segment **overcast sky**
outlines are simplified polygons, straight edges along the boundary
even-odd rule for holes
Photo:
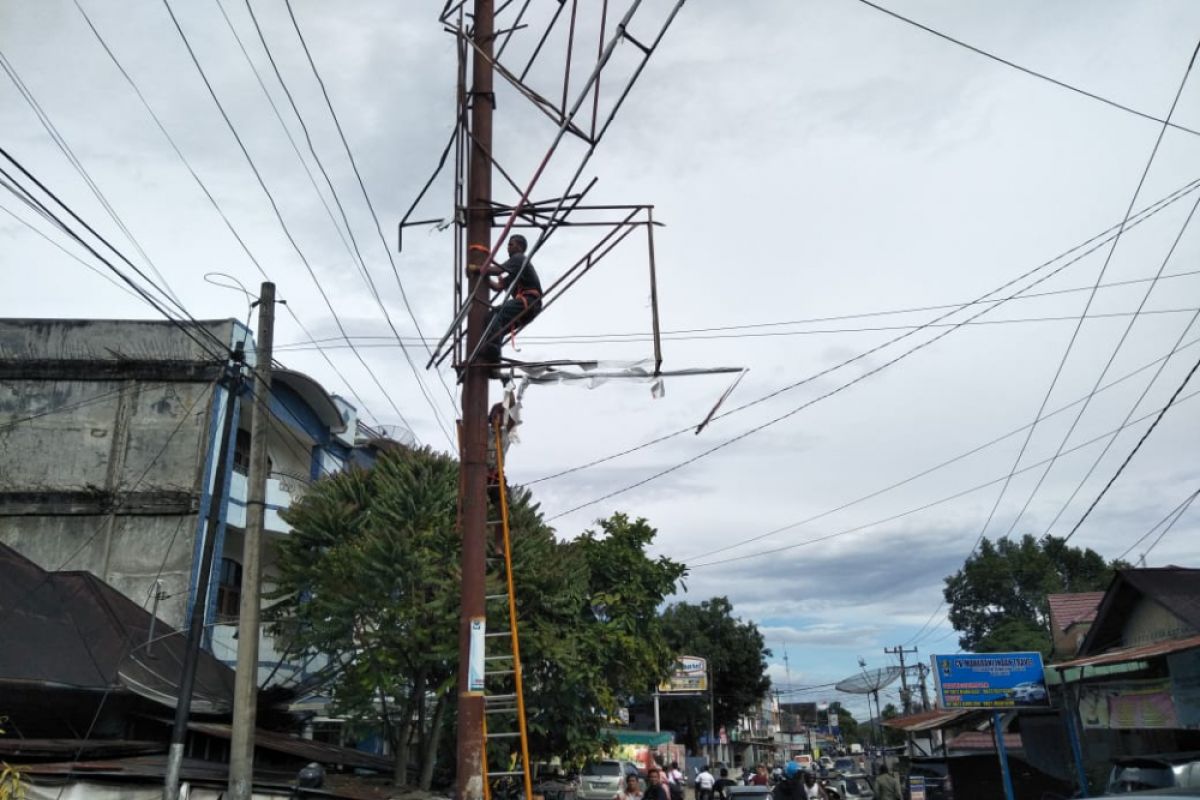
[[[994,62],[853,0],[689,0],[645,70],[582,178],[599,178],[589,202],[654,204],[661,316],[664,331],[726,330],[667,335],[664,368],[748,367],[724,411],[800,383],[708,427],[533,487],[564,538],[617,510],[648,518],[660,531],[654,548],[691,564],[684,601],[728,595],[738,615],[758,623],[774,653],[770,673],[780,689],[817,685],[893,661],[881,648],[907,643],[927,655],[958,649],[939,604],[942,579],[960,567],[978,537],[1069,532],[1200,356],[1200,274],[1197,258],[1197,230],[1184,227],[1200,191],[1179,195],[1154,216],[1074,262],[1062,258],[991,296],[1040,295],[953,313],[947,325],[988,310],[967,326],[927,328],[812,380],[804,381],[1000,287],[1080,245],[1200,178],[1200,134],[1168,129],[1139,189],[1162,125]],[[325,354],[285,312],[276,335],[280,359],[356,403],[367,422],[410,425],[422,443],[449,446],[379,307],[408,341],[417,331],[282,2],[253,0],[265,36],[345,209],[381,302],[377,302],[342,239],[341,221],[241,0],[174,2],[172,7],[297,244],[292,247],[160,1],[78,0],[244,242]],[[0,51],[193,317],[246,317],[242,293],[205,282],[205,272],[226,272],[254,290],[263,278],[69,0],[0,0]],[[432,172],[454,122],[455,43],[436,20],[441,2],[294,0],[294,7],[392,250],[398,221]],[[1190,0],[951,2],[888,1],[893,10],[1010,61],[1160,119],[1167,115],[1200,35],[1200,6]],[[731,381],[724,375],[670,379],[660,400],[642,383],[530,387],[508,474],[519,483],[536,480],[698,423]],[[650,323],[645,236],[633,235],[518,338],[518,359],[645,359],[647,341],[564,341],[575,335],[647,333]],[[1196,489],[1197,402],[1183,399],[1164,419],[1071,542],[1119,557]],[[3,316],[155,318],[152,309],[0,212]],[[2,145],[140,265],[144,264],[6,76],[0,76]],[[451,321],[452,231],[411,229],[396,269],[423,333],[438,338]],[[495,150],[506,171],[524,187],[553,139],[556,127],[508,87],[498,84]],[[1147,564],[1196,566],[1197,511],[1193,509],[1148,553]],[[535,259],[547,284],[584,253],[601,231],[560,232]],[[553,36],[529,76],[537,91],[559,102],[566,40]],[[571,97],[594,65],[599,10],[581,3]],[[503,61],[519,72],[556,3],[534,0],[528,26],[515,34]],[[584,151],[568,141],[532,194],[539,199],[561,193]],[[602,81],[601,110],[609,108],[636,62],[637,50],[623,43]],[[433,405],[452,424],[454,374],[421,373]],[[670,4],[646,0],[629,29],[642,42],[654,38]],[[1185,85],[1172,121],[1200,130],[1200,76]],[[451,184],[443,173],[414,218],[451,217]],[[4,191],[0,205],[88,260]],[[350,352],[297,247],[379,383]],[[305,166],[247,64],[222,9],[260,73]],[[610,498],[571,510],[697,457],[694,462]],[[1036,425],[1012,482],[1007,482],[1040,408],[1056,414]],[[1087,479],[1088,470],[1141,397],[1131,420]],[[517,195],[496,178],[497,199],[513,203]],[[1120,378],[1086,406],[1069,404]],[[828,688],[792,697],[838,700]],[[773,423],[705,456],[710,449],[767,423]],[[1125,555],[1135,561],[1156,533]],[[930,469],[1000,439],[947,467]],[[615,0],[608,25],[627,7]]]

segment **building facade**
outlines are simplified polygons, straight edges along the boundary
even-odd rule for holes
[[[206,646],[220,660],[233,664],[246,509],[251,395],[247,390],[234,398],[224,381],[227,352],[241,349],[249,366],[254,366],[254,344],[250,331],[234,319],[179,325],[165,321],[0,319],[0,541],[47,570],[86,570],[176,628],[184,626],[194,602],[205,604]],[[301,373],[276,369],[270,399],[269,473],[263,556],[264,588],[270,590],[276,543],[290,531],[280,514],[319,476],[344,469],[352,461],[357,424],[355,408]],[[280,684],[296,681],[320,665],[289,658],[266,636],[260,652],[260,680]],[[215,531],[215,560],[209,585],[199,588],[200,555],[210,529]],[[224,420],[232,414],[234,434],[224,463],[218,463]],[[219,469],[228,490],[217,504],[212,497]]]

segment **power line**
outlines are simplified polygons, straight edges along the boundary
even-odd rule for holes
[[[782,414],[719,443],[698,454],[640,480],[597,498],[573,507],[548,518],[552,520],[639,487],[689,465],[786,419],[867,379],[919,351],[941,340],[971,320],[988,313],[997,306],[993,306],[977,312],[966,320],[960,322],[894,357],[842,384],[797,406]],[[743,410],[834,370],[835,366],[788,386],[714,416],[715,420]],[[1048,280],[1102,246],[1102,242],[1091,249],[1033,281],[1026,289]],[[862,358],[861,353],[837,366],[842,366]],[[866,352],[881,349],[886,343]],[[1005,299],[1019,295],[1021,290]],[[1045,401],[1039,415],[1044,411]],[[912,334],[903,334],[899,339]]]
[[[106,197],[76,154],[7,58],[0,50],[0,65],[18,90],[54,143],[81,177],[109,216],[141,256],[143,260],[163,285],[159,290],[165,299],[179,306],[180,300],[163,275]]]
[[[1097,94],[1072,85],[1016,63],[958,39],[868,0],[858,0],[859,3],[963,48],[1028,75],[1048,82],[1059,87],[1147,120],[1156,122],[1195,135],[1200,135],[1200,131],[1168,121],[1138,110]]]
[[[1143,558],[1157,545],[1178,520],[1188,509],[1192,503],[1200,493],[1200,489],[1197,489],[1172,509],[1159,521],[1118,556],[1115,560],[1121,561],[1161,527],[1166,523],[1166,527],[1149,548],[1142,554]]]
[[[180,38],[205,86],[227,127],[237,143],[258,184],[266,196],[274,214],[284,234],[304,266],[331,314],[340,332],[346,335],[343,323],[311,265],[296,241],[285,221],[274,197],[270,191],[235,126],[219,99],[168,0],[162,1]],[[378,377],[356,348],[350,347],[357,359],[399,418],[410,430],[414,430]],[[455,446],[452,437],[443,427],[442,431],[453,450]],[[435,416],[441,428],[440,419]]]
[[[270,280],[265,270],[249,248],[207,186],[192,166],[142,92],[140,88],[109,46],[78,0],[72,0],[94,36],[111,61],[129,85],[173,151],[223,222],[246,256],[264,278]],[[378,424],[378,418],[331,358],[321,347],[316,347],[328,365],[338,377],[364,413]],[[307,328],[290,305],[284,304],[285,310],[310,341],[315,341]]]
[[[1105,243],[1109,234],[1141,224],[1200,187],[1200,180],[1194,180],[1139,211],[1133,218],[1114,225],[1078,245],[1072,247],[1000,286],[987,292],[976,300],[984,300],[1074,253],[1083,250],[1078,256],[1021,290],[1000,299],[990,308],[969,317],[966,322],[973,320],[1004,303],[1012,300],[1095,251]],[[911,336],[924,328],[919,328],[894,337],[845,360],[713,417],[717,420],[750,408],[786,392],[817,380],[837,370],[855,363]],[[527,486],[561,477],[614,460],[693,431],[694,426],[688,426],[612,454],[526,482]],[[951,311],[927,322],[926,327],[946,319],[957,312]],[[906,356],[937,339],[906,351]],[[940,339],[957,328],[952,328],[936,337]],[[962,321],[956,324],[961,328]]]
[[[1087,314],[1095,297],[1097,287],[1100,285],[1122,235],[1128,227],[1128,223],[1133,217],[1133,210],[1141,190],[1149,173],[1193,66],[1197,52],[1200,52],[1200,43],[1198,43],[1186,68],[1165,120],[1161,120],[1162,125],[1126,210],[1124,217],[1115,235],[1111,241],[1111,245],[1083,310],[1083,315]],[[1005,496],[1012,479],[1016,474],[1038,423],[1043,417],[1044,410],[1063,371],[1083,324],[1083,316],[1081,316],[1079,322],[1074,330],[1040,406],[1033,426],[1031,426],[1014,462],[1008,477],[1004,481],[993,505],[984,521],[967,557],[969,559],[983,540],[987,530]],[[1064,541],[1069,540],[1112,483],[1124,468],[1145,439],[1154,428],[1171,403],[1168,403],[1135,447],[1133,451],[1082,517]],[[1051,466],[1063,451],[1061,444],[1058,453],[1047,462]],[[942,600],[929,619],[934,617],[945,602]],[[1186,378],[1173,397],[1172,402],[1186,383]],[[869,0],[858,0],[870,5]],[[1025,506],[1033,499],[1031,495]],[[1009,530],[1014,530],[1016,521]],[[1187,218],[1190,222],[1191,213]]]
[[[705,558],[755,542],[802,525],[811,523],[906,485],[981,452],[1026,430],[1036,423],[1030,422],[912,475],[813,516],[776,528],[770,531],[711,550],[686,557],[685,561]],[[1093,395],[1111,389],[1151,368],[1157,364],[1161,367],[1176,353],[1200,343],[1200,337],[1183,344],[1179,342],[1165,355],[1118,378],[1101,387],[1097,387],[1088,395],[1081,397],[1046,414],[1042,419],[1049,419],[1083,403]],[[1130,422],[1128,416],[1122,424]]]
[[[933,310],[962,309],[975,305],[1001,303],[1000,298],[871,311],[838,315],[756,323],[748,323],[696,328],[666,329],[659,333],[663,336],[678,336],[682,338],[687,334],[694,334],[746,330],[858,319],[881,316],[893,316]],[[646,341],[649,334],[642,332],[611,332],[586,334],[536,335],[521,333],[521,340],[526,343],[552,342],[558,344],[597,340],[605,343],[626,339],[637,342]],[[1013,299],[1019,301],[1089,291],[1091,286],[1026,293]],[[1099,288],[1105,289],[1156,281],[1153,276],[1102,283]],[[1200,269],[1160,275],[1158,281],[1200,275]],[[373,340],[390,340],[392,336],[376,335],[359,335],[351,337],[361,344]],[[285,348],[301,348],[314,342],[295,342],[279,346]],[[889,328],[866,328],[823,331],[828,332],[857,332],[861,330],[884,330]],[[340,337],[323,337],[316,342],[341,342]],[[410,337],[406,341],[417,342],[426,340]],[[988,324],[1002,323],[1010,320],[988,321]]]
[[[1159,411],[1153,422],[1143,434],[1106,484],[1101,490],[1063,541],[1068,541],[1072,538],[1123,472],[1161,421],[1174,402],[1200,367],[1200,360],[1197,360],[1173,394],[1170,402]]]
[[[1143,310],[1157,284],[1156,280],[1150,283],[1142,297],[1137,309],[1130,318],[1122,334],[1096,380],[1093,389],[1101,383],[1116,359]],[[1172,244],[1162,261],[1155,278],[1162,274],[1176,250],[1200,205],[1200,197],[1190,210]],[[1039,477],[1022,508],[1014,518],[1005,535],[1011,535],[1049,474],[1051,467],[1047,468]],[[1059,444],[1058,452],[1066,445],[1089,406],[1090,401],[1082,405]],[[1111,441],[1102,451],[1079,484],[1080,489],[1112,445]],[[1126,420],[1135,412],[1137,407],[1153,385],[1153,378],[1126,416]],[[1193,314],[1188,326],[1180,333],[1180,338],[1185,336],[1200,313]],[[1074,492],[1063,507],[1063,509],[1076,497]],[[1057,515],[1046,531],[1057,522]],[[1165,368],[1166,362],[1161,366]]]
[[[420,338],[424,341],[424,336],[401,279],[395,259],[384,235],[379,219],[358,166],[328,92],[295,16],[290,0],[285,0],[285,7],[314,76],[316,79],[355,176],[364,200],[374,223],[381,247],[387,256],[406,310]],[[455,402],[454,395],[445,383],[443,374],[437,370],[438,377],[452,402]],[[426,344],[425,350],[432,359],[431,349]],[[250,0],[245,0],[248,9],[250,9]],[[265,50],[267,46],[264,38],[263,42]]]
[[[716,335],[673,335],[668,331],[661,332],[660,338],[666,341],[697,341],[756,338],[906,331],[954,327],[957,323],[923,323],[918,324],[769,332]],[[961,323],[962,326],[990,326],[1055,322],[1073,322],[1079,320],[1076,315],[1014,318],[997,320],[978,320]],[[545,346],[569,344],[622,344],[652,341],[652,336],[641,339],[597,339],[586,341],[542,337],[535,341],[523,340],[524,346]],[[1194,313],[1197,308],[1167,308],[1125,312],[1105,312],[1089,314],[1085,319],[1117,319],[1139,315],[1157,315],[1187,313]],[[393,337],[355,336],[360,348],[370,349],[394,347]],[[311,349],[316,346],[301,342],[282,346],[278,349],[288,352],[296,352]],[[326,346],[334,349],[345,347],[339,337],[330,337]],[[408,343],[418,343],[424,340],[409,338]]]
[[[873,527],[894,521],[962,497],[1004,481],[1009,476],[1001,476],[988,481],[914,508],[884,518],[806,540],[748,554],[689,566],[689,570],[693,570],[716,566],[723,566],[736,562],[769,555],[838,538]],[[1121,429],[1116,428],[1070,448],[1061,455],[1067,455],[1103,440]],[[1172,406],[1180,404],[1199,395],[1200,391],[1196,391],[1174,399],[1157,413],[1161,413]],[[1048,458],[1019,469],[1016,474],[1024,473],[1043,465],[1053,459]],[[1152,412],[1129,423],[1126,427],[1135,425],[1153,416],[1156,412]]]
[[[445,421],[425,386],[419,371],[403,344],[372,277],[338,193],[313,143],[309,129],[276,63],[252,9],[247,1],[247,8],[261,44],[277,79],[303,132],[310,153],[324,179],[345,228],[344,236],[319,190],[279,110],[266,87],[240,37],[227,14],[222,3],[218,2],[218,7],[265,95],[319,196],[352,261],[357,260],[361,274],[389,326],[395,335],[424,398],[437,418],[439,426],[446,432]],[[446,389],[453,406],[453,395]]]

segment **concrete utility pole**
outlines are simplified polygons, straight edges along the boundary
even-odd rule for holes
[[[918,662],[919,685],[921,694],[923,711],[929,711],[931,707],[929,699],[926,680],[929,668],[926,664]]]
[[[483,760],[486,756],[483,734],[484,704],[482,674],[473,674],[483,660],[485,607],[484,593],[487,522],[487,447],[488,393],[491,365],[464,364],[462,434],[462,575],[460,630],[460,664],[458,676],[457,800],[480,800],[483,796]],[[493,0],[474,0],[474,15],[470,128],[471,142],[468,167],[467,212],[467,288],[468,308],[465,353],[477,353],[484,332],[489,298],[487,280],[481,273],[491,249],[492,233],[491,187],[494,96],[493,86],[494,10]]]
[[[261,542],[264,525],[268,463],[267,440],[269,435],[271,378],[275,300],[275,285],[265,281],[260,289],[256,365],[252,378],[253,396],[245,534],[242,563],[242,579],[238,626],[238,644],[228,789],[230,800],[248,800],[252,797],[261,598]]]
[[[912,696],[908,687],[907,676],[907,669],[905,663],[905,655],[908,653],[914,653],[918,652],[916,647],[905,649],[902,644],[892,648],[884,648],[884,653],[896,655],[899,657],[901,671],[900,675],[902,687],[901,692],[901,696],[904,713],[907,715],[912,713]]]
[[[227,390],[227,403],[209,507],[207,524],[194,600],[191,612],[168,759],[163,795],[164,800],[178,800],[181,768],[198,657],[203,628],[216,541],[226,492],[226,468],[232,441],[232,427],[242,383],[239,364],[229,367],[229,372],[223,382]],[[240,349],[233,357],[235,361],[241,361]]]

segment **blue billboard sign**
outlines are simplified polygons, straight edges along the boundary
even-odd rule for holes
[[[1049,694],[1046,687],[1041,653],[1035,652],[935,655],[932,659],[942,709],[992,709],[1022,707],[1049,707]]]

